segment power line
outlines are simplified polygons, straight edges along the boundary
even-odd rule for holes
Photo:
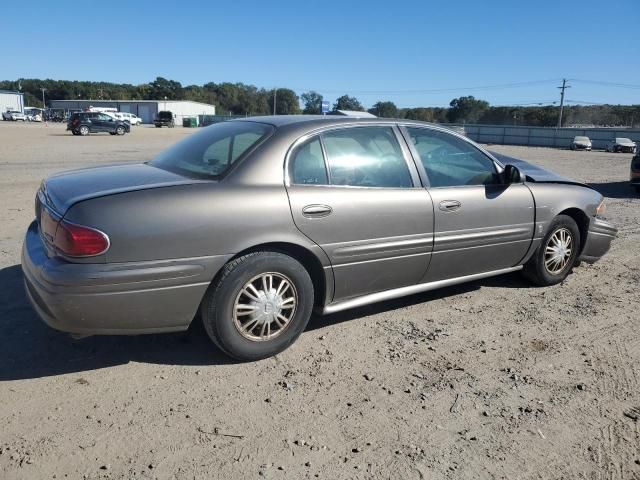
[[[640,89],[640,85],[613,82],[603,81],[590,80],[578,79],[568,79],[574,82],[590,84],[606,86],[622,88],[635,89]]]
[[[365,95],[388,95],[411,94],[431,94],[473,90],[490,90],[510,88],[519,88],[534,85],[554,83],[560,79],[548,79],[546,80],[540,80],[488,85],[432,89],[414,89],[392,90],[353,90],[349,89],[338,90],[329,90],[318,88],[309,89],[305,88],[294,88],[294,90],[301,91],[307,91],[309,90],[320,91],[324,93],[343,93],[347,90],[352,94]]]

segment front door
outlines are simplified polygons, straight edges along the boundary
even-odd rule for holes
[[[433,281],[513,267],[521,261],[529,248],[534,234],[534,198],[527,186],[522,183],[503,184],[503,180],[494,161],[471,143],[453,134],[434,129],[407,126],[405,131],[415,153],[419,157],[429,182],[429,190],[434,206],[434,248],[429,270],[422,281]]]
[[[399,140],[399,131],[393,126],[365,126],[330,130],[308,138],[294,149],[288,163],[288,193],[294,221],[299,229],[322,248],[331,260],[335,282],[334,301],[418,283],[428,269],[433,237],[433,207],[427,191],[421,187],[415,166],[409,159],[409,151]]]

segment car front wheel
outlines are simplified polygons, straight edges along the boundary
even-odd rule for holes
[[[85,136],[89,134],[89,129],[87,126],[83,125],[79,128],[79,131],[80,135]]]
[[[561,282],[568,276],[576,262],[581,243],[580,234],[577,224],[572,218],[566,215],[558,215],[551,223],[547,233],[536,251],[524,267],[523,275],[535,284],[542,286],[550,286]]]
[[[122,126],[118,126],[116,129],[115,133],[118,135],[124,135],[125,133],[125,128]]]
[[[218,280],[210,287],[202,302],[201,315],[207,334],[218,347],[229,356],[242,361],[252,361],[276,355],[290,346],[304,330],[310,318],[314,301],[314,287],[307,270],[296,260],[282,253],[262,251],[242,256],[227,264],[223,269]]]

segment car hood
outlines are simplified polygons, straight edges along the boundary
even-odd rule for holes
[[[558,183],[578,185],[590,188],[592,188],[585,184],[560,175],[525,161],[493,152],[490,153],[504,165],[510,164],[518,168],[526,177],[527,181],[542,183]]]
[[[93,198],[138,190],[144,190],[148,189],[207,182],[203,180],[197,180],[179,175],[147,164],[123,164],[89,168],[65,172],[51,176],[43,181],[41,188],[46,204],[63,216],[71,206],[78,202]]]

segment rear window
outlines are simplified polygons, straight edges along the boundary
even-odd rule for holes
[[[243,122],[225,122],[207,127],[183,140],[161,153],[150,162],[151,165],[184,175],[205,178],[217,178],[222,176],[254,146],[267,137],[274,130],[270,125],[259,123],[241,121]]]

